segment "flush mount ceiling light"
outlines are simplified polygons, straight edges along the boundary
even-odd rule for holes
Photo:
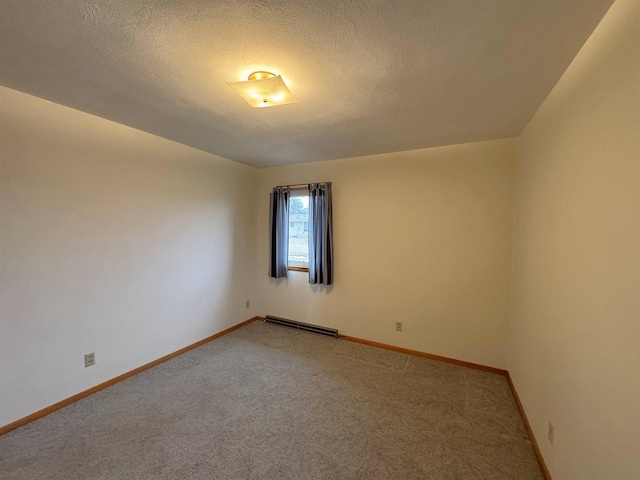
[[[281,76],[268,72],[258,71],[250,74],[247,81],[235,82],[226,83],[231,87],[253,108],[260,108],[281,105],[298,102],[297,98],[288,89]]]

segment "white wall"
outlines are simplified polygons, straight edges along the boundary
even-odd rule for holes
[[[258,313],[275,315],[337,328],[344,334],[501,368],[505,366],[506,325],[509,305],[515,170],[517,139],[503,140],[259,170],[258,204]],[[291,272],[286,280],[268,279],[268,195],[274,185],[333,181],[335,257],[335,283],[332,287],[310,286],[307,273]],[[395,320],[403,320],[403,333],[395,332]]]
[[[636,0],[616,1],[522,135],[522,156],[518,171],[513,311],[509,344],[508,366],[554,480],[615,480],[640,478],[640,2]],[[554,447],[546,439],[548,420],[556,426]]]
[[[0,422],[1,426],[254,316],[254,309],[245,310],[245,300],[255,300],[255,169],[250,168],[161,138],[5,88],[0,88]],[[96,366],[84,369],[83,354],[96,351]]]
[[[617,0],[520,138],[260,170],[254,169],[77,111],[0,87],[0,426],[258,314],[272,314],[339,328],[340,333],[492,366],[509,369],[554,479],[632,479],[640,473],[640,346],[640,1]],[[336,270],[333,287],[309,286],[305,273],[291,272],[285,281],[268,279],[268,194],[273,185],[333,181]],[[83,354],[95,350],[98,365],[84,369]],[[547,421],[555,423],[555,446],[546,442]],[[395,320],[403,320],[404,332],[394,332]],[[514,189],[517,193],[514,225]]]

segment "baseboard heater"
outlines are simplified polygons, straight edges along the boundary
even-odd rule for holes
[[[338,330],[330,328],[305,323],[274,316],[268,315],[265,318],[265,322],[268,323],[275,324],[294,329],[301,330],[335,338],[338,338]]]

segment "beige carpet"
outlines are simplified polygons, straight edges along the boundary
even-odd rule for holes
[[[256,322],[69,406],[35,422],[0,437],[0,479],[20,479],[476,479],[543,479],[535,456],[505,377],[362,345]]]

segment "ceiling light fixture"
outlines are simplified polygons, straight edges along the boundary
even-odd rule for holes
[[[294,103],[298,102],[297,98],[290,92],[280,75],[276,75],[270,72],[261,71],[257,71],[250,74],[247,81],[235,82],[226,82],[232,88],[253,108],[261,108]]]

